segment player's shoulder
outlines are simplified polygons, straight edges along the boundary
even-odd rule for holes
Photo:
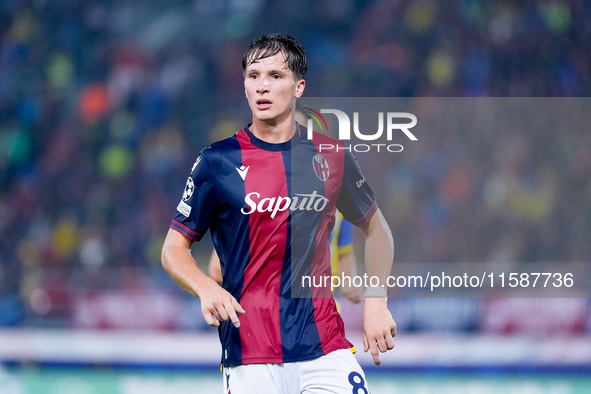
[[[231,136],[225,138],[212,143],[201,151],[200,155],[210,161],[215,159],[222,158],[229,153],[228,152],[233,150],[240,149],[240,145],[237,138],[239,131]]]
[[[325,143],[334,145],[338,145],[342,146],[344,145],[343,141],[340,140],[322,133],[317,131],[313,131],[313,139],[321,143]]]
[[[214,142],[203,150],[207,150],[210,152],[226,151],[224,150],[239,148],[239,143],[237,137],[241,130],[236,133],[230,136]]]
[[[309,144],[318,146],[320,144],[324,144],[326,149],[330,150],[329,146],[332,146],[335,151],[343,151],[344,142],[340,140],[330,136],[318,131],[312,130],[310,136],[309,130],[305,127],[298,123],[298,130],[299,136],[301,141],[304,141]],[[338,145],[339,149],[336,148]]]

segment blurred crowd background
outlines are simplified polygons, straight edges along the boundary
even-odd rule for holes
[[[311,0],[282,2],[267,0],[173,0],[169,1],[109,0],[1,0],[0,5],[0,326],[180,329],[196,329],[205,325],[193,299],[184,295],[160,267],[161,246],[193,161],[203,147],[240,129],[250,118],[242,84],[241,57],[252,39],[262,33],[281,31],[296,36],[309,53],[306,96],[397,97],[540,97],[589,96],[591,89],[591,2],[580,0],[486,1],[482,0],[420,1]],[[549,135],[521,134],[513,139],[508,150],[492,143],[484,146],[476,134],[467,139],[458,128],[427,145],[405,165],[379,172],[392,195],[390,226],[398,243],[397,260],[424,262],[479,260],[588,262],[591,255],[591,175],[590,134],[588,129],[566,131],[556,159],[547,160]],[[468,316],[456,329],[474,329],[479,304],[469,299],[451,310]],[[577,301],[571,331],[583,332],[589,321],[587,301]],[[499,240],[493,249],[474,248],[460,240],[465,232]],[[447,311],[431,301],[422,301],[422,317]],[[475,161],[479,153],[497,149],[495,163]],[[420,318],[407,327],[439,329],[435,321],[421,325]],[[484,222],[472,221],[482,205],[488,207]],[[518,319],[514,303],[502,307]],[[210,247],[202,246],[200,261],[205,261]],[[492,173],[481,166],[499,164]],[[449,150],[437,152],[436,142]],[[555,311],[565,311],[558,302]]]

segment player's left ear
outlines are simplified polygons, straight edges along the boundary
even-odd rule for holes
[[[305,81],[304,79],[299,79],[301,80],[296,81],[296,86],[295,93],[294,97],[297,98],[301,97],[304,91],[306,82]]]

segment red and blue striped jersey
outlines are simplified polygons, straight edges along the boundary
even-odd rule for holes
[[[313,359],[338,349],[353,347],[345,337],[343,321],[337,311],[329,284],[321,288],[303,284],[302,277],[324,278],[331,275],[329,237],[333,226],[337,207],[348,221],[358,226],[366,225],[377,209],[375,198],[356,161],[341,141],[316,133],[310,141],[306,137],[307,130],[297,123],[297,131],[289,142],[274,144],[256,138],[247,127],[230,137],[217,142],[201,151],[193,167],[170,228],[197,242],[209,229],[221,264],[224,288],[232,294],[247,312],[240,316],[241,325],[236,329],[229,320],[221,323],[219,331],[223,351],[222,363],[227,366],[262,363],[280,363]],[[320,145],[332,145],[334,149],[324,150]]]

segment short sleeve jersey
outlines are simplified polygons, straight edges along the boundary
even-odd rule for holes
[[[228,321],[221,322],[219,333],[222,346],[222,364],[228,366],[262,363],[282,363],[312,359],[353,345],[345,338],[343,321],[337,311],[330,284],[319,286],[319,280],[331,276],[329,236],[334,224],[336,207],[341,211],[345,219],[358,226],[366,225],[377,209],[375,198],[356,161],[341,141],[316,133],[308,140],[306,128],[296,123],[296,132],[290,141],[277,144],[268,143],[255,137],[247,127],[230,137],[217,142],[202,150],[194,164],[170,227],[192,240],[199,241],[209,229],[220,260],[224,288],[233,295],[247,313],[240,316],[241,325],[238,329]]]

